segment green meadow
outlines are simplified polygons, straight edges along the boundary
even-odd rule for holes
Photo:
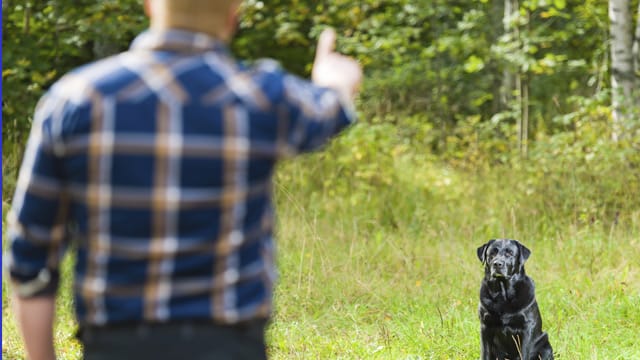
[[[354,149],[346,135],[324,152],[288,162],[278,170],[276,188],[278,211],[278,265],[280,277],[275,294],[275,315],[268,331],[268,349],[272,359],[478,359],[480,354],[479,323],[477,318],[478,292],[483,271],[476,254],[477,247],[493,237],[517,238],[533,251],[525,267],[536,283],[537,298],[542,313],[544,330],[548,332],[558,359],[640,359],[640,345],[636,339],[640,323],[640,209],[634,205],[639,197],[637,184],[625,176],[637,176],[634,169],[614,168],[620,164],[603,161],[609,171],[600,173],[587,172],[576,164],[555,164],[554,172],[538,177],[533,176],[541,165],[529,159],[530,166],[497,166],[481,171],[464,171],[421,158],[410,150],[393,158],[389,168],[372,172],[373,178],[347,177],[335,162],[341,154]],[[55,340],[60,359],[80,359],[81,348],[74,338],[76,327],[71,310],[70,257],[65,263],[66,280],[61,287]],[[3,359],[24,359],[24,354],[8,302],[10,291],[3,280]],[[354,174],[385,164],[373,162],[359,162],[352,158],[348,172]],[[388,176],[387,184],[378,177]],[[620,186],[618,194],[609,194]]]

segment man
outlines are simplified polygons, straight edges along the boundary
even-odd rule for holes
[[[272,175],[277,160],[318,148],[353,121],[352,102],[361,82],[362,70],[355,61],[334,52],[335,34],[326,30],[319,40],[311,83],[288,74],[268,60],[246,68],[233,59],[227,48],[236,26],[237,0],[147,0],[144,7],[151,20],[151,28],[137,37],[129,51],[73,71],[57,82],[39,102],[18,182],[11,215],[9,271],[14,285],[14,310],[23,335],[28,356],[31,360],[54,359],[52,327],[60,258],[71,236],[76,239],[75,304],[86,359],[206,359],[265,358],[264,329],[271,310],[274,277]]]

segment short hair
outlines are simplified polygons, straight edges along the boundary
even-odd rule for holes
[[[213,13],[226,13],[233,4],[238,2],[238,0],[151,0],[151,2],[158,3],[164,3],[170,10],[184,13],[205,11]]]
[[[229,15],[234,5],[238,5],[242,2],[239,0],[148,0],[148,4],[151,8],[152,21],[153,23],[153,13],[157,11],[157,14],[163,14],[168,18],[170,23],[188,28],[193,21],[201,23],[205,21],[214,32],[221,33],[225,30],[225,25]]]

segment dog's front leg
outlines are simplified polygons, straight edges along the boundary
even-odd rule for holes
[[[525,333],[518,336],[519,340],[518,348],[521,356],[521,360],[540,360],[537,353],[536,348],[532,342],[532,338],[531,334]]]
[[[548,335],[546,333],[542,333],[538,338],[535,343],[534,348],[534,356],[535,360],[554,360],[553,351],[548,339]]]
[[[481,360],[496,360],[497,356],[494,353],[491,345],[487,338],[483,335],[481,338]]]

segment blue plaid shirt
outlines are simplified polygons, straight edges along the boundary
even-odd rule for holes
[[[146,32],[137,37],[129,51],[75,70],[58,81],[39,102],[19,177],[10,220],[9,270],[17,292],[24,297],[51,294],[56,291],[60,259],[72,238],[77,262],[75,269],[75,305],[79,322],[84,325],[101,325],[125,322],[160,322],[185,319],[203,319],[230,324],[257,318],[266,318],[271,314],[274,269],[272,178],[275,163],[282,158],[318,148],[353,121],[352,114],[335,92],[288,74],[271,61],[264,61],[248,68],[235,61],[224,45],[203,34],[180,31]]]

